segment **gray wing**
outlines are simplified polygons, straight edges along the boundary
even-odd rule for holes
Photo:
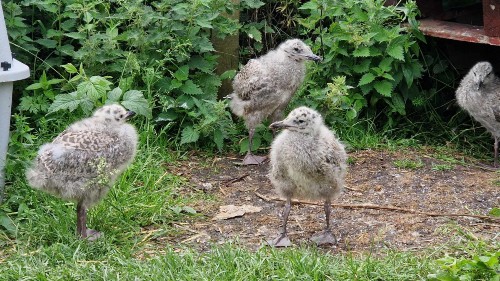
[[[271,86],[271,81],[267,74],[265,66],[258,60],[252,59],[239,71],[234,80],[233,85],[235,92],[241,100],[245,100],[245,101],[253,99],[257,96],[260,96],[268,92]]]
[[[104,132],[96,131],[64,131],[54,139],[53,143],[63,145],[64,147],[86,151],[101,151],[107,149],[110,145],[118,141],[118,137]]]
[[[38,157],[38,165],[42,166],[51,174],[74,176],[84,178],[97,176],[101,172],[109,171],[116,151],[116,142],[119,141],[117,137],[103,132],[83,131],[72,132],[70,131],[64,131],[57,137],[41,153]]]

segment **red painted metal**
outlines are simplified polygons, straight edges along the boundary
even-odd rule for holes
[[[437,20],[431,19],[421,19],[419,28],[425,35],[441,38],[477,43],[487,44],[491,45],[500,46],[500,37],[493,37],[486,35],[484,30],[482,26],[476,26],[451,22]],[[500,9],[500,5],[498,8]]]
[[[483,0],[483,16],[484,28],[485,34],[489,36],[500,37],[500,0]]]

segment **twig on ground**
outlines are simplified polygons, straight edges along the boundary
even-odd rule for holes
[[[227,186],[231,184],[242,180],[246,177],[250,175],[250,174],[246,173],[248,174],[245,174],[241,176],[234,178],[233,178],[226,180],[223,181],[225,187],[226,186]]]
[[[496,224],[500,224],[500,219],[489,216],[481,215],[466,214],[444,213],[439,213],[425,212],[416,210],[392,206],[383,206],[371,204],[341,204],[331,203],[332,207],[352,209],[368,209],[383,210],[396,211],[434,217],[470,217],[479,219],[489,221]],[[273,196],[266,196],[259,193],[255,192],[256,196],[266,201],[285,201],[285,199]],[[323,203],[307,201],[297,200],[292,200],[293,203],[299,203],[313,205],[323,205]]]

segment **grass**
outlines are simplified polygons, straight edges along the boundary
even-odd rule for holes
[[[169,151],[166,136],[155,133],[151,126],[145,125],[141,132],[141,146],[134,162],[115,184],[106,198],[89,212],[89,226],[105,232],[104,238],[92,243],[77,239],[75,235],[75,204],[66,202],[31,188],[25,183],[22,170],[43,140],[27,149],[25,159],[9,161],[7,193],[9,195],[0,207],[0,280],[423,280],[437,268],[436,259],[446,253],[466,253],[470,255],[484,250],[488,246],[467,243],[456,246],[442,246],[440,250],[431,249],[415,252],[380,249],[365,253],[327,253],[314,247],[302,246],[289,249],[262,248],[253,252],[237,244],[213,245],[208,251],[202,252],[173,243],[155,243],[157,239],[179,231],[172,223],[202,216],[191,207],[198,200],[217,200],[193,188],[184,177],[176,174],[173,170],[179,160],[187,158],[184,152]],[[353,148],[404,147],[418,146],[418,142],[411,140],[392,141],[381,135],[355,127],[352,131],[339,132]],[[422,161],[409,160],[398,164],[402,168],[417,168]],[[464,234],[468,241],[476,241]],[[450,160],[443,165],[452,165]]]
[[[414,160],[410,159],[398,159],[393,162],[393,165],[398,168],[403,169],[409,169],[413,170],[418,169],[424,167],[424,164],[421,159]]]

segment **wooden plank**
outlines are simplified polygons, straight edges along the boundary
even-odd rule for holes
[[[425,35],[435,37],[454,40],[474,43],[487,44],[491,45],[500,46],[500,37],[493,37],[486,35],[484,30],[482,26],[476,26],[451,22],[435,20],[433,19],[422,19],[418,21],[420,22],[419,28]]]

